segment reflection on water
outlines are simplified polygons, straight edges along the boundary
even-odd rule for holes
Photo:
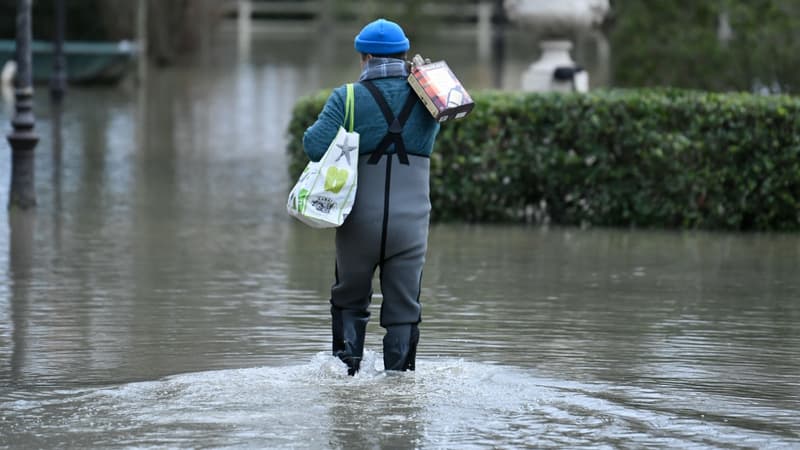
[[[50,108],[45,95],[38,95],[37,212],[28,216],[0,213],[0,447],[198,446],[341,447],[627,446],[634,447],[795,447],[800,445],[800,334],[796,325],[800,319],[800,236],[615,230],[542,229],[514,226],[434,225],[421,296],[424,303],[419,372],[389,376],[379,368],[381,329],[373,322],[368,329],[369,369],[354,379],[344,376],[340,364],[323,353],[329,348],[327,293],[332,280],[332,232],[312,230],[290,220],[283,209],[288,186],[284,132],[295,97],[352,77],[358,66],[345,62],[328,69],[314,56],[254,44],[248,63],[227,65],[228,55],[186,67],[157,70],[141,94],[132,88],[71,89],[62,112]],[[0,158],[0,203],[7,203],[9,158]]]

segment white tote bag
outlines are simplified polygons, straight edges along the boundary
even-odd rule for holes
[[[354,119],[354,97],[352,84],[346,84],[347,94],[345,105],[345,125],[349,124],[349,132],[341,125],[338,133],[319,162],[309,162],[288,196],[287,209],[288,213],[313,228],[328,228],[341,226],[353,207],[357,185],[357,169],[359,153],[359,134],[353,131]]]

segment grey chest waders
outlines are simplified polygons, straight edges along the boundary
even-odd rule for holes
[[[350,376],[358,372],[363,352],[365,333],[370,314],[368,310],[372,296],[372,280],[376,268],[380,268],[380,280],[383,299],[380,314],[380,325],[387,330],[383,340],[384,365],[386,370],[414,370],[416,349],[419,338],[418,324],[421,320],[420,291],[422,272],[426,253],[430,211],[429,186],[430,158],[407,153],[401,132],[414,107],[419,101],[412,91],[396,118],[385,99],[371,81],[360,83],[369,90],[380,108],[388,125],[388,132],[373,152],[359,157],[357,196],[351,213],[336,233],[336,279],[331,291],[332,347],[333,353],[348,365]],[[396,152],[388,153],[391,145]]]

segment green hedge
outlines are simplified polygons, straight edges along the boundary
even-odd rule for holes
[[[432,155],[431,193],[434,220],[480,222],[548,222],[567,225],[583,225],[752,230],[800,230],[800,99],[786,96],[765,97],[746,94],[717,94],[689,91],[657,90],[627,91],[597,91],[587,95],[527,94],[500,92],[475,93],[476,108],[468,118],[443,125]],[[289,127],[290,171],[293,179],[307,162],[302,147],[302,133],[316,118],[328,94],[323,92],[299,100]]]

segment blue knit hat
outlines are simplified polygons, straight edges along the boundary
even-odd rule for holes
[[[356,50],[362,53],[376,55],[388,55],[400,53],[407,51],[410,47],[410,43],[401,27],[395,23],[381,18],[366,25],[356,37],[354,45]]]

